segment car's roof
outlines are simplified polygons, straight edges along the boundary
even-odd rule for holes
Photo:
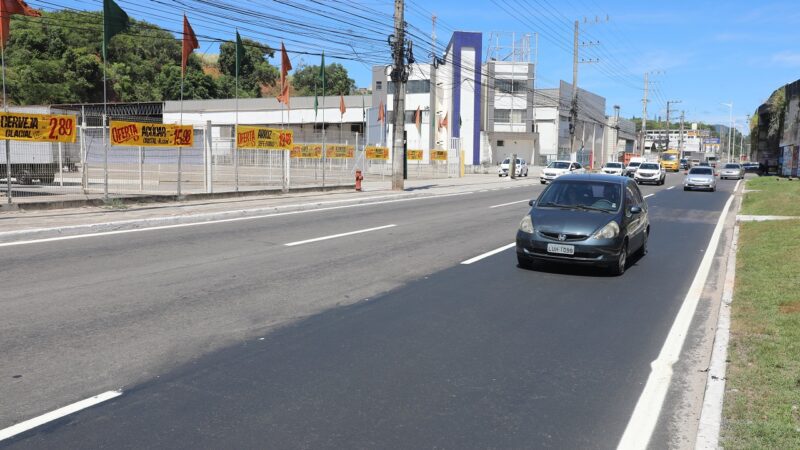
[[[566,181],[597,181],[621,184],[624,184],[631,181],[630,178],[622,176],[603,174],[587,173],[589,174],[570,174],[561,176],[552,182],[554,183],[558,183]]]
[[[556,161],[551,161],[550,164],[553,163],[573,163],[576,161],[564,160],[554,160]]]

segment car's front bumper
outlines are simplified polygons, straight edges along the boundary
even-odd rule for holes
[[[661,176],[658,174],[650,176],[642,176],[638,174],[634,175],[634,180],[638,182],[648,182],[653,183],[658,182],[661,180]]]
[[[542,260],[565,263],[606,266],[607,265],[616,264],[620,254],[623,240],[619,238],[611,240],[600,240],[589,238],[582,241],[569,241],[563,242],[547,238],[536,232],[530,234],[518,231],[516,239],[516,251],[518,256],[531,261],[536,260]],[[567,255],[548,253],[547,244],[573,245],[575,250],[574,255]]]
[[[560,176],[562,174],[550,174],[542,173],[540,177],[541,182],[542,181],[549,182],[554,180]]]

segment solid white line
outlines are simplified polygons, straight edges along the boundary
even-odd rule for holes
[[[649,195],[645,195],[644,198],[648,198],[653,196],[656,194],[647,194]]]
[[[227,223],[250,220],[255,220],[268,218],[328,211],[343,209],[363,207],[410,201],[433,199],[473,194],[473,191],[468,192],[448,194],[425,197],[406,198],[376,202],[337,206],[285,212],[281,213],[274,213],[242,217],[237,217],[225,219],[218,219],[199,222],[165,225],[132,229],[111,231],[50,238],[46,238],[12,242],[4,243],[0,243],[0,247],[6,247],[66,240],[78,239],[121,234],[189,227],[223,223]],[[106,224],[97,224],[98,227]]]
[[[667,188],[667,190],[671,190],[675,188],[677,186],[671,186]]]
[[[122,395],[122,391],[108,391],[101,394],[77,402],[29,420],[25,421],[4,429],[0,430],[0,441],[7,439],[42,425],[106,401]]]
[[[718,448],[722,417],[722,411],[725,388],[725,380],[728,342],[730,337],[731,309],[735,281],[736,257],[738,243],[739,227],[735,226],[728,258],[726,274],[711,359],[709,367],[706,386],[697,437],[696,438],[695,449],[704,449],[714,450]]]
[[[322,241],[364,233],[381,230],[397,226],[393,224],[388,225],[377,227],[359,230],[316,238],[288,243],[283,245],[290,247]]]
[[[491,209],[507,206],[521,203],[526,202],[526,203],[530,201],[530,199],[524,199],[526,200],[521,200],[507,203],[491,206],[488,208]]]
[[[714,259],[728,212],[735,196],[731,195],[726,203],[717,223],[695,277],[685,297],[657,359],[651,363],[651,371],[644,389],[637,402],[636,406],[619,443],[618,449],[642,449],[647,448],[662,408],[672,377],[674,364],[679,360],[681,351]]]
[[[469,265],[488,257],[496,254],[506,250],[515,246],[517,243],[512,243],[499,248],[488,252],[467,260],[460,263],[463,265]]]

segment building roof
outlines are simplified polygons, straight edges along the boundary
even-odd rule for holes
[[[214,100],[184,100],[183,105],[183,112],[189,113],[196,112],[211,112],[218,111],[222,112],[235,111],[237,99],[216,99]],[[284,106],[274,98],[248,98],[238,100],[238,111],[279,111]],[[349,95],[344,98],[346,108],[359,108],[363,106],[368,108],[372,106],[372,99],[370,95]],[[313,109],[315,97],[311,96],[298,97],[290,98],[290,105],[292,109]],[[326,96],[319,98],[320,109],[324,105],[326,109],[338,108],[340,103],[340,96]],[[179,101],[165,101],[163,113],[178,113],[182,109]]]

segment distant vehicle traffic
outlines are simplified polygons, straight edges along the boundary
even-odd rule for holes
[[[680,160],[680,170],[688,170],[690,163],[688,159],[684,158]]]
[[[679,152],[676,150],[667,150],[661,154],[660,163],[664,170],[670,170],[676,172],[680,170],[680,165]]]
[[[628,178],[599,174],[564,175],[552,182],[540,195],[536,201],[531,201],[531,209],[521,222],[516,238],[516,249],[519,267],[532,269],[537,262],[562,262],[605,267],[618,276],[625,272],[629,256],[636,252],[643,255],[647,252],[647,244],[650,228],[647,204],[635,182]]]
[[[640,164],[646,161],[643,157],[635,157],[630,159],[627,166],[626,165],[625,174],[627,176],[632,177],[635,172]]]
[[[646,162],[640,165],[634,174],[634,179],[638,184],[647,183],[662,185],[665,183],[666,173],[665,169],[658,163]]]
[[[540,178],[541,185],[552,181],[561,176],[570,173],[581,174],[585,172],[585,170],[579,163],[572,161],[561,160],[557,161],[552,161],[547,167],[543,169]]]
[[[684,191],[687,191],[695,189],[701,189],[715,191],[716,189],[716,180],[713,168],[706,166],[698,166],[690,169],[684,180]]]
[[[747,163],[743,163],[743,167],[745,171],[745,172],[752,173],[756,173],[760,171],[760,168],[759,163],[753,162],[745,162]]]
[[[528,167],[525,160],[521,159],[516,159],[515,166],[515,176],[520,177],[522,176],[527,177],[528,175]],[[505,158],[501,163],[498,169],[498,177],[509,176],[510,158]]]
[[[625,168],[623,164],[619,162],[608,162],[602,167],[601,171],[606,174],[612,175],[616,175],[620,176],[623,175]]]
[[[720,179],[743,179],[745,174],[745,170],[741,164],[735,163],[727,163],[719,170],[719,175]]]

